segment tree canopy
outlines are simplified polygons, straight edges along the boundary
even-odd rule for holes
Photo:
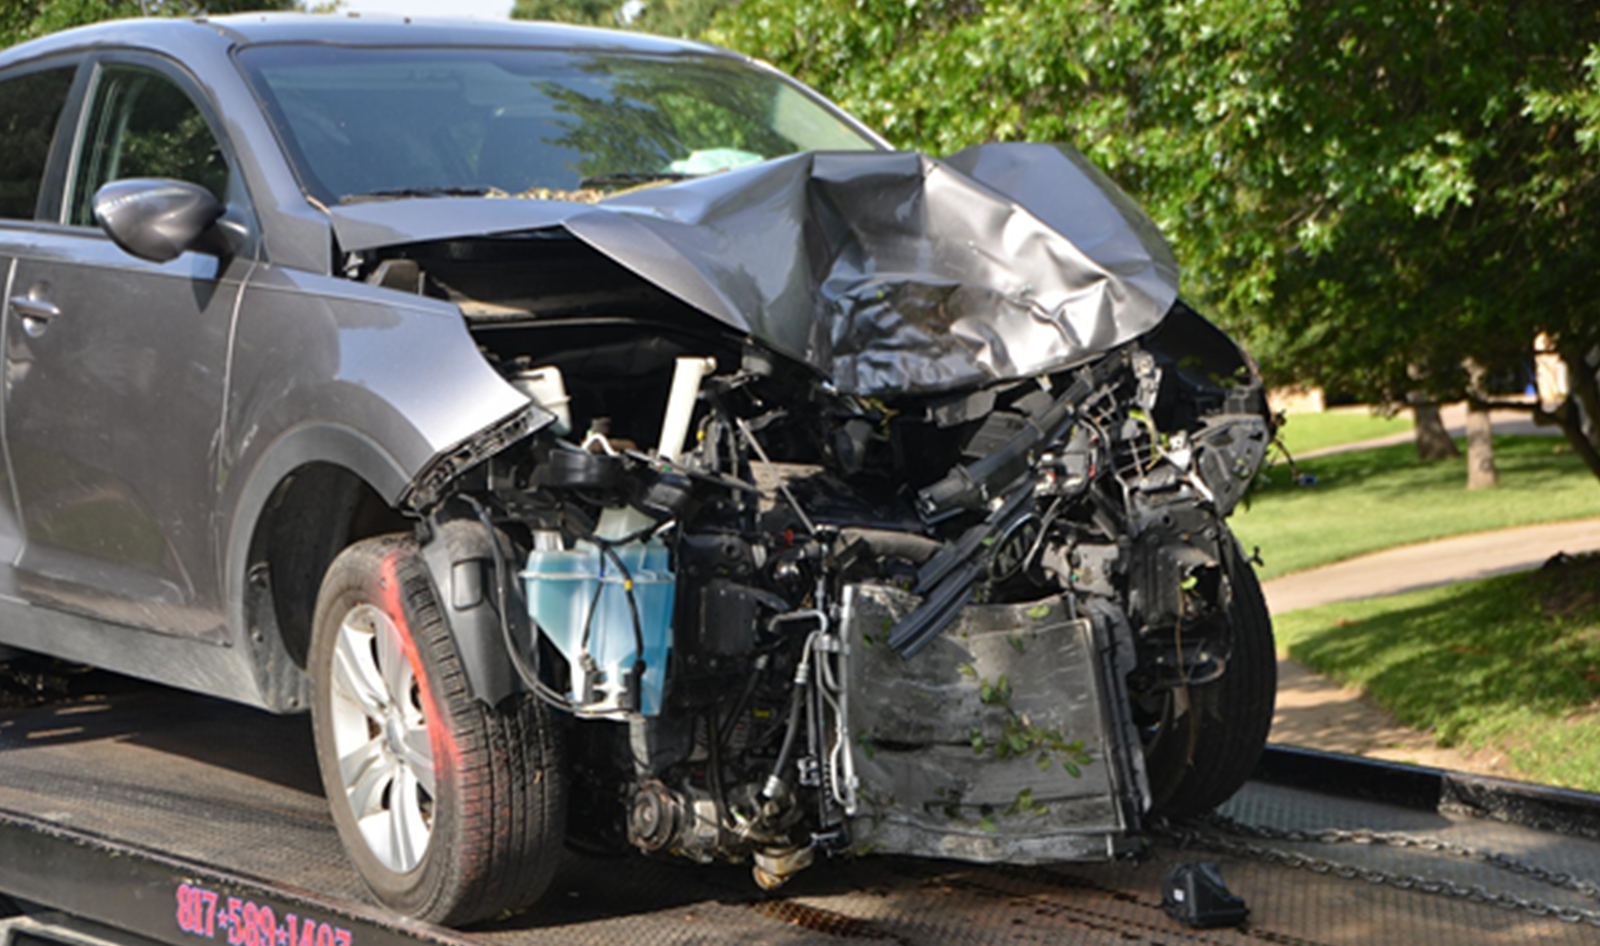
[[[1271,380],[1322,383],[1375,400],[1395,402],[1422,385],[1441,398],[1483,393],[1470,378],[1525,371],[1535,335],[1551,338],[1573,381],[1573,402],[1551,414],[1600,477],[1600,422],[1585,437],[1574,404],[1600,421],[1600,398],[1590,354],[1600,355],[1600,296],[1587,286],[1600,245],[1600,3],[1529,3],[1502,0],[908,0],[516,0],[513,15],[703,38],[771,61],[840,102],[899,146],[940,155],[990,140],[1068,141],[1076,144],[1142,202],[1170,238],[1185,269],[1185,295],[1249,341]],[[140,13],[138,0],[18,0],[0,7],[0,42],[8,43],[92,20]],[[262,5],[260,0],[145,0],[153,11],[171,16]]]
[[[772,61],[840,101],[899,145],[940,154],[983,140],[1064,140],[1076,143],[1144,204],[1176,246],[1188,296],[1249,340],[1272,380],[1324,383],[1374,399],[1395,401],[1420,384],[1445,397],[1469,392],[1468,363],[1490,373],[1525,368],[1535,335],[1548,332],[1572,370],[1578,399],[1592,396],[1593,369],[1584,360],[1600,341],[1600,298],[1586,286],[1600,240],[1595,184],[1600,165],[1600,4],[1527,4],[1503,0],[1220,0],[1201,3],[1143,0],[746,0],[716,16],[708,38]],[[1580,435],[1573,441],[1600,476],[1600,451]],[[1589,412],[1600,419],[1600,395]]]
[[[515,0],[512,12],[513,19],[553,21],[614,28],[623,28],[677,37],[694,38],[706,30],[717,12],[732,5],[735,0]]]
[[[0,7],[0,49],[69,28],[106,20],[146,16],[192,16],[249,11],[302,9],[305,5],[294,0],[142,0],[62,0],[6,0]]]

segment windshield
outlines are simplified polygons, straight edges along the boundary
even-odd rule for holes
[[[612,188],[698,176],[804,150],[873,150],[876,146],[842,117],[781,77],[727,58],[693,55],[653,56],[610,52],[467,48],[359,48],[318,45],[249,47],[239,54],[308,193],[325,203],[391,197],[494,193],[563,199],[593,199]]]

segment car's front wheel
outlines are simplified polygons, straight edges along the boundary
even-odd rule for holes
[[[358,872],[383,904],[408,915],[446,924],[465,924],[532,903],[550,883],[562,848],[565,796],[559,733],[546,709],[530,697],[515,697],[492,709],[471,697],[456,645],[414,541],[405,536],[386,536],[360,541],[341,553],[326,572],[316,606],[310,664],[314,686],[313,719],[318,760],[335,823]]]

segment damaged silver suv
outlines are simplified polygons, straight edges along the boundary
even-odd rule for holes
[[[1224,522],[1257,472],[1272,432],[1257,371],[1233,342],[1179,300],[1173,256],[1146,217],[1072,148],[1026,144],[978,146],[939,160],[897,151],[810,91],[749,59],[690,43],[552,26],[252,16],[183,22],[121,22],[52,36],[0,54],[0,258],[5,284],[0,642],[284,712],[310,711],[333,820],[362,876],[385,905],[433,921],[471,922],[536,900],[567,847],[752,864],[756,882],[773,887],[827,854],[876,852],[1007,862],[1107,859],[1136,850],[1145,820],[1202,811],[1230,796],[1252,770],[1272,716],[1275,665],[1268,617],[1253,572]]]

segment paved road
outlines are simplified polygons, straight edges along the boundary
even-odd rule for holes
[[[1323,604],[1397,593],[1408,590],[1536,568],[1555,554],[1600,550],[1600,518],[1467,535],[1403,547],[1275,579],[1263,585],[1270,609],[1275,614]],[[1391,714],[1375,706],[1358,690],[1338,684],[1285,657],[1280,657],[1278,703],[1270,739],[1275,742],[1485,774],[1516,777],[1504,758],[1493,752],[1470,753],[1436,747],[1431,736],[1400,724]]]

